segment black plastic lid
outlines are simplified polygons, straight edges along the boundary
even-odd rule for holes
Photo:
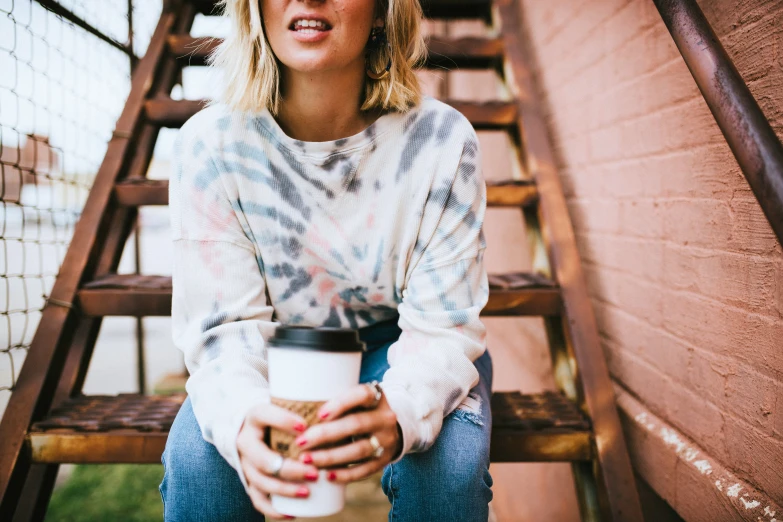
[[[361,341],[358,330],[347,328],[284,325],[277,327],[273,336],[268,339],[268,345],[273,347],[286,348],[309,349],[332,352],[366,352],[366,344]]]

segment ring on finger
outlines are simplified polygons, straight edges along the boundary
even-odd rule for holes
[[[375,435],[370,435],[369,441],[373,449],[373,455],[375,458],[379,458],[384,454],[385,449],[380,443]]]
[[[276,460],[272,465],[269,474],[274,477],[278,477],[281,470],[282,470],[285,460],[283,456],[279,454],[276,454]]]
[[[365,384],[370,390],[373,395],[374,402],[368,407],[373,408],[378,406],[383,395],[383,390],[381,387],[379,382],[375,380]]]

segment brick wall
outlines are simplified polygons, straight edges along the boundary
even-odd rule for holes
[[[766,500],[783,504],[783,252],[651,0],[523,0],[523,12],[559,166],[610,371],[618,386]],[[783,136],[783,0],[701,0],[700,5],[779,136]],[[678,503],[676,489],[658,492],[682,514],[691,512]],[[702,490],[714,482],[707,473],[695,474]],[[699,501],[690,484],[678,484],[680,498],[686,491]],[[655,488],[655,468],[640,470]]]

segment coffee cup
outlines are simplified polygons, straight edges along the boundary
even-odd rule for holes
[[[272,403],[295,412],[304,417],[309,426],[319,422],[317,411],[323,403],[359,383],[362,354],[365,350],[365,344],[360,339],[356,329],[285,325],[277,327],[273,336],[268,339],[269,386]],[[343,509],[345,501],[345,486],[328,481],[325,470],[319,470],[318,480],[307,484],[311,494],[306,498],[294,498],[271,494],[273,508],[281,513],[297,517],[317,517],[333,515]],[[298,458],[300,448],[293,442],[296,436],[271,428],[269,440],[270,448],[289,458]]]

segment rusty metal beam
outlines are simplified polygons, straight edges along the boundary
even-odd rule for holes
[[[694,0],[653,0],[694,78],[780,243],[783,244],[783,146],[698,5]]]
[[[113,316],[169,316],[171,311],[172,285],[171,276],[140,275],[132,274],[108,274],[94,279],[80,288],[75,302],[83,314],[90,317]],[[488,303],[482,311],[483,316],[556,316],[560,314],[562,305],[560,292],[556,285],[536,274],[519,272],[507,274],[489,274],[490,292]]]
[[[595,460],[587,466],[574,467],[579,496],[583,501],[582,517],[587,521],[600,519],[626,522],[643,520],[632,469],[616,407],[610,378],[579,257],[575,237],[540,102],[537,97],[522,36],[524,31],[519,0],[494,0],[506,52],[506,78],[512,94],[518,102],[519,136],[529,171],[537,183],[539,196],[538,215],[554,281],[558,283],[563,305],[562,328],[556,334],[564,340],[564,346],[557,348],[558,339],[548,336],[553,348],[578,368],[571,384],[582,392],[580,406],[591,417],[594,435]],[[587,479],[584,485],[579,486],[582,475]],[[590,468],[592,473],[584,474],[580,471]]]
[[[128,177],[115,185],[115,194],[119,205],[130,207],[168,205],[169,180],[151,179],[140,177]],[[487,181],[487,207],[527,207],[535,204],[538,199],[538,193],[534,182],[527,180]]]
[[[137,62],[139,58],[133,54],[132,41],[126,44],[122,43],[107,35],[56,1],[52,0],[36,0],[36,2],[46,9],[90,33],[113,47],[122,51],[129,56],[132,62]]]
[[[23,446],[25,432],[31,423],[41,418],[69,385],[63,380],[65,367],[70,375],[74,370],[81,373],[82,363],[69,356],[69,351],[83,318],[74,305],[77,289],[82,281],[107,268],[100,253],[109,232],[107,228],[117,210],[111,200],[114,184],[127,172],[134,145],[143,121],[143,101],[154,92],[156,72],[165,56],[165,35],[177,30],[175,22],[178,18],[193,16],[193,10],[168,1],[146,53],[132,76],[131,91],[87,200],[48,303],[43,309],[42,317],[5,413],[0,424],[0,438],[3,442],[0,452],[0,519],[10,519],[16,510],[25,480],[31,468],[30,454]],[[77,375],[67,379],[69,383],[79,384],[81,377]],[[47,481],[37,479],[39,487],[44,487]]]

